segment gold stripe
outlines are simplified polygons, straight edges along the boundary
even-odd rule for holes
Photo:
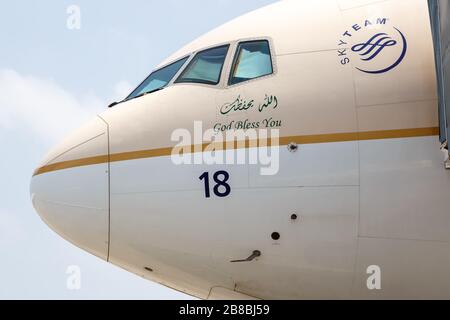
[[[108,163],[108,155],[101,155],[103,156],[98,156],[79,159],[60,162],[52,164],[47,165],[39,168],[35,170],[33,176],[38,175],[44,173],[55,171],[71,168],[84,166],[104,163]]]
[[[390,130],[342,133],[281,137],[279,141],[279,145],[286,145],[290,143],[306,144],[338,142],[366,140],[388,139],[439,135],[439,127],[430,127],[428,128],[419,128]],[[97,164],[112,162],[167,156],[172,154],[173,147],[135,151],[114,154],[97,156],[79,159],[60,162],[44,166],[39,168],[34,172],[33,176],[49,172],[71,168]],[[249,148],[251,146],[256,146],[257,141],[250,141],[243,141],[228,143],[214,143],[214,150]],[[210,144],[207,143],[202,145],[193,145],[185,147],[192,152],[199,152],[203,151],[207,148],[211,148]],[[268,144],[270,146],[270,139]]]
[[[432,136],[439,135],[439,127],[431,127],[429,128],[417,128],[411,129],[391,130],[377,131],[359,132],[358,135],[359,140],[368,140],[385,139],[404,138],[411,137]]]

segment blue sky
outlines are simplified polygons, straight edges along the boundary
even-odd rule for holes
[[[67,133],[95,114],[104,110],[109,103],[124,97],[133,88],[138,85],[158,63],[185,44],[213,28],[244,13],[271,3],[276,0],[202,0],[184,1],[180,0],[84,1],[3,1],[0,5],[0,141],[2,155],[0,159],[0,299],[185,299],[190,297],[135,276],[88,254],[61,239],[42,222],[32,207],[29,197],[29,183],[32,172],[46,152]],[[68,290],[66,270],[71,264],[81,267],[81,290]],[[81,11],[81,30],[69,30],[66,23],[69,16],[66,11],[69,5],[77,5]]]

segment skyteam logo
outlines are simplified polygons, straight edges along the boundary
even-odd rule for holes
[[[342,37],[338,44],[338,56],[342,65],[347,65],[351,63],[358,70],[364,73],[371,74],[380,74],[388,72],[399,66],[406,56],[408,48],[407,40],[404,34],[398,28],[389,26],[387,18],[379,18],[375,20],[366,20],[360,24],[354,24],[351,29],[344,32]]]

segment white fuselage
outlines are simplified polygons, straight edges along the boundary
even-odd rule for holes
[[[143,277],[201,298],[323,299],[398,298],[450,298],[450,212],[449,208],[450,172],[443,166],[447,155],[440,150],[434,57],[426,0],[391,0],[387,1],[343,0],[298,1],[285,0],[240,17],[196,40],[163,62],[162,67],[188,55],[188,64],[199,51],[226,44],[229,48],[218,84],[175,83],[181,69],[166,88],[117,105],[101,114],[65,140],[48,155],[33,176],[31,190],[34,206],[44,220],[63,237],[99,257]],[[280,141],[277,173],[263,176],[258,164],[175,164],[172,155],[174,130],[185,129],[193,133],[196,121],[201,121],[203,130],[222,128],[225,132],[239,123],[279,130]],[[267,39],[272,55],[273,71],[270,75],[233,85],[228,80],[239,43]],[[224,196],[205,196],[205,183],[199,177],[209,172],[213,191],[212,175],[217,172],[227,172],[230,192]],[[227,108],[236,98],[267,106],[263,108]],[[248,262],[230,262],[249,257],[257,249],[262,255]],[[188,144],[194,154],[208,153],[196,143]],[[229,154],[236,152],[237,147],[220,151]],[[377,35],[384,38],[375,45]],[[241,149],[252,151],[252,145]]]

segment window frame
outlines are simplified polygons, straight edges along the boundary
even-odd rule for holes
[[[236,86],[267,77],[275,76],[276,72],[276,68],[272,45],[270,39],[266,38],[253,38],[248,40],[237,41],[235,45],[235,51],[230,65],[227,83],[228,87]],[[241,45],[248,43],[254,43],[257,42],[266,42],[269,50],[269,54],[272,72],[268,74],[266,74],[253,78],[238,82],[234,83],[231,82],[234,73],[237,66],[237,62],[240,50],[241,50]]]
[[[228,57],[230,53],[231,43],[224,43],[226,44],[217,45],[204,49],[194,52],[192,56],[188,61],[187,65],[183,66],[183,70],[178,74],[172,84],[195,84],[212,86],[216,86],[220,84],[224,73],[224,69],[227,64]],[[196,80],[188,81],[190,80],[183,80],[181,79],[183,75],[189,68],[195,59],[199,54],[219,48],[227,48],[224,59],[219,74],[217,82]]]
[[[163,89],[169,86],[173,83],[173,80],[177,78],[182,71],[184,70],[188,63],[190,63],[192,54],[187,54],[180,58],[170,62],[156,69],[152,70],[144,80],[135,87],[127,97],[123,100],[124,102],[130,100],[134,99],[134,97],[129,97],[143,84],[144,84],[151,75],[161,70],[185,59],[187,60],[181,65],[179,69],[170,80],[169,82],[168,82],[158,90]]]

